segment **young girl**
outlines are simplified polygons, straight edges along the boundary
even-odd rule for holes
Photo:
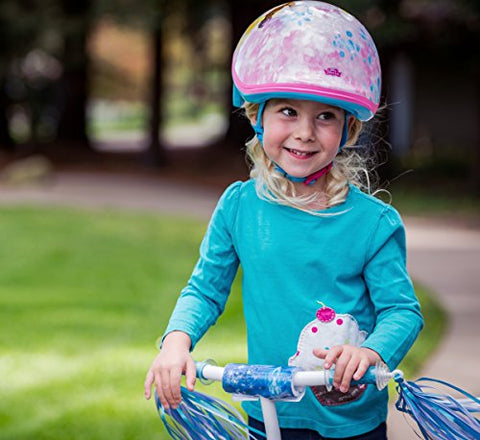
[[[276,403],[283,439],[327,438],[386,439],[387,390],[378,391],[375,386],[350,386],[351,379],[360,379],[370,365],[382,360],[393,370],[410,348],[422,326],[422,319],[405,263],[405,236],[402,221],[394,208],[359,190],[365,168],[353,148],[364,120],[371,119],[378,108],[380,93],[380,68],[376,48],[368,32],[355,18],[339,8],[317,1],[297,1],[280,5],[261,16],[249,27],[237,46],[233,60],[234,104],[244,107],[257,135],[246,145],[252,164],[250,181],[233,183],[222,196],[212,217],[200,249],[200,258],[187,285],[181,294],[166,330],[161,349],[146,377],[145,394],[148,400],[154,384],[163,407],[176,408],[180,402],[180,382],[182,373],[186,374],[186,385],[192,391],[195,381],[195,367],[190,353],[197,342],[222,313],[239,264],[243,267],[242,289],[248,338],[248,359],[251,364],[290,365],[310,369],[335,367],[334,388],[312,387],[299,403]],[[262,413],[258,402],[245,402],[243,406],[253,427],[262,429]]]

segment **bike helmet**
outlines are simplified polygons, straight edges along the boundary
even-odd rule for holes
[[[246,31],[240,40],[233,55],[232,74],[234,83],[233,104],[239,108],[245,101],[262,104],[272,98],[287,98],[315,100],[342,108],[364,122],[373,117],[379,106],[381,83],[381,71],[377,50],[371,37],[363,25],[352,15],[337,7],[320,1],[293,1],[274,7],[255,20]]]

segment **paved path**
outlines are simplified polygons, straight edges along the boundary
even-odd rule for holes
[[[108,173],[66,172],[55,173],[48,181],[40,185],[25,185],[11,186],[0,183],[0,203],[17,204],[64,205],[76,207],[87,207],[116,208],[178,214],[200,218],[208,218],[214,208],[221,191],[193,185],[175,182],[153,176]]]
[[[418,219],[406,218],[409,269],[412,276],[435,292],[450,314],[450,323],[447,335],[434,355],[425,366],[421,374],[450,381],[480,396],[480,353],[477,336],[480,332],[480,230],[470,229]],[[208,189],[190,184],[179,184],[153,177],[72,172],[68,173],[57,173],[49,184],[41,186],[10,187],[0,184],[0,204],[39,204],[68,205],[80,207],[106,207],[172,213],[207,218],[212,211],[221,190]],[[410,429],[400,413],[392,409],[389,421],[389,440],[413,440],[417,438]]]
[[[478,338],[480,331],[480,230],[465,229],[418,219],[408,218],[405,220],[407,232],[408,264],[411,276],[432,290],[449,313],[449,325],[447,333],[438,350],[428,361],[419,375],[445,380],[467,390],[476,396],[480,396],[480,352]],[[416,439],[413,433],[405,429],[407,425],[402,414],[393,409],[390,413],[389,426],[389,440],[403,440]],[[426,324],[428,326],[428,316],[425,316]]]

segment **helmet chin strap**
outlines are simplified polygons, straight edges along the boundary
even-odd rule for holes
[[[263,147],[263,137],[264,131],[262,123],[263,113],[266,105],[266,101],[259,103],[258,113],[257,111],[257,117],[255,125],[251,124],[259,141],[262,145]]]
[[[297,177],[290,175],[274,162],[275,168],[278,171],[288,179],[293,182],[303,183],[308,186],[313,184],[321,177],[329,172],[333,165],[333,161],[327,165],[327,166],[305,177]]]
[[[321,177],[329,172],[333,165],[333,161],[321,169],[311,174],[304,177],[296,177],[289,174],[276,163],[272,161],[275,165],[275,169],[292,182],[298,183],[303,183],[308,186],[313,184]],[[259,103],[259,108],[257,113],[257,117],[255,125],[251,124],[259,141],[263,145],[263,137],[264,131],[262,123],[263,113],[265,108],[266,102]],[[348,118],[350,114],[349,112],[345,111],[345,118],[342,135],[338,151],[339,153],[348,139]]]

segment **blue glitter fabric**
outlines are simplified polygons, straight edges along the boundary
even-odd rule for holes
[[[229,364],[225,366],[222,383],[222,385],[225,391],[232,394],[255,398],[262,397],[272,400],[298,400],[304,395],[304,389],[299,388],[295,389],[293,385],[293,378],[296,372],[301,370],[294,367],[285,367],[262,365]]]

